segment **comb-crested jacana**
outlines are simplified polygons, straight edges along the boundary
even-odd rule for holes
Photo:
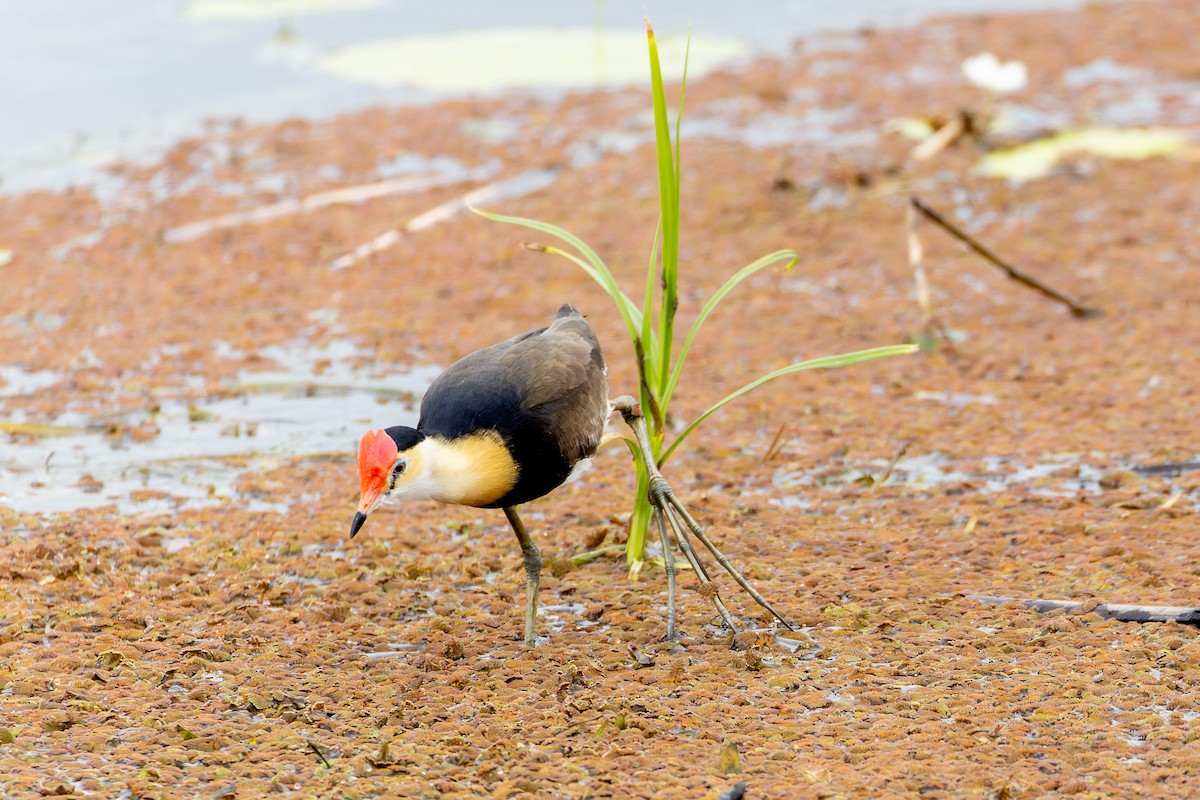
[[[686,539],[689,532],[697,536],[718,561],[755,600],[788,625],[734,569],[687,512],[656,468],[640,410],[628,396],[609,403],[605,361],[596,337],[584,317],[570,305],[561,306],[551,324],[465,356],[438,377],[423,397],[417,427],[397,426],[367,432],[361,439],[358,456],[361,498],[349,532],[353,538],[378,506],[408,499],[426,499],[481,508],[502,508],[521,546],[527,578],[524,642],[534,643],[541,556],[517,513],[516,506],[550,493],[586,464],[601,442],[606,421],[613,409],[620,410],[634,431],[643,460],[650,465],[650,498],[655,508],[668,580],[668,638],[674,638],[675,572],[667,526],[702,583],[711,580]],[[725,624],[737,630],[714,588],[710,594]]]

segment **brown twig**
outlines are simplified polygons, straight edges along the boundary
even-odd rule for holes
[[[878,487],[885,483],[891,476],[899,460],[905,455],[909,448],[915,440],[912,437],[903,441],[893,456],[882,476],[875,482],[874,486]]]
[[[780,454],[785,444],[783,439],[784,434],[788,427],[787,423],[782,423],[769,446],[759,462],[762,466]]]
[[[980,242],[950,222],[915,196],[910,196],[910,205],[928,219],[941,227],[952,236],[968,246],[971,250],[1003,271],[1009,278],[1037,291],[1067,307],[1075,317],[1090,318],[1101,316],[1103,312],[1098,309],[1085,307],[1068,297],[1015,268],[1000,258]]]
[[[965,136],[973,127],[971,118],[966,110],[962,110],[931,135],[911,150],[910,155],[914,160],[921,161],[930,159]]]
[[[309,739],[305,738],[304,740],[309,748],[319,757],[325,768],[332,769],[330,764],[322,752],[317,746],[316,744]]]
[[[1118,604],[1100,604],[1086,607],[1086,613],[1094,613],[1102,618],[1133,622],[1160,622],[1173,621],[1181,623],[1200,626],[1200,608],[1188,607]],[[1041,613],[1059,610],[1069,612],[1077,612],[1085,608],[1085,602],[976,595],[969,595],[970,598],[986,604],[998,604],[1016,602]]]

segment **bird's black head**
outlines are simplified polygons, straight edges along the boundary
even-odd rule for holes
[[[393,426],[383,430],[395,443],[398,451],[402,452],[411,448],[424,439],[424,434],[413,428],[406,426]]]

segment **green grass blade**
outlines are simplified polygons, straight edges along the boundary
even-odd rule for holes
[[[610,284],[603,273],[578,256],[555,247],[547,245],[536,245],[537,249],[565,258],[578,266],[600,284],[613,299],[628,312],[630,320],[635,327],[642,324],[642,314],[633,303],[631,299],[617,288],[614,283]],[[611,293],[615,288],[616,294]]]
[[[635,504],[631,516],[628,540],[625,547],[627,562],[631,567],[642,559],[652,511],[648,496],[649,475],[640,451],[636,444],[626,437],[622,437],[629,449],[634,464],[636,479]]]
[[[839,368],[881,358],[914,353],[920,349],[917,345],[906,344],[880,347],[839,355],[818,358],[787,366],[769,373],[747,384],[723,398],[703,413],[684,430],[661,456],[659,466],[666,462],[675,449],[710,416],[733,401],[761,386],[786,375],[805,370]]]
[[[639,365],[641,384],[647,388],[652,377],[659,374],[658,363],[657,334],[653,327],[653,308],[656,272],[655,268],[659,257],[662,230],[661,219],[656,229],[647,268],[643,307],[641,338],[644,345],[643,359]],[[641,398],[645,403],[648,398]]]
[[[669,397],[672,392],[672,386],[683,358],[673,358],[671,351],[673,345],[674,317],[678,304],[678,260],[680,215],[681,211],[681,195],[682,147],[681,128],[687,81],[687,75],[690,58],[690,39],[691,31],[689,26],[685,47],[683,68],[680,83],[679,99],[675,117],[673,196],[675,215],[676,240],[668,283],[670,296],[666,303],[669,312],[663,367],[661,373],[661,407],[666,410],[669,406]]]
[[[745,280],[766,267],[785,259],[790,260],[784,269],[789,269],[797,263],[798,255],[794,250],[784,249],[767,255],[744,267],[728,279],[720,289],[710,297],[691,327],[680,351],[676,357],[670,378],[661,401],[664,407],[668,407],[690,349],[704,322],[725,296]]]
[[[583,240],[560,227],[536,220],[493,213],[471,207],[472,212],[489,220],[520,226],[552,236],[570,245],[581,254],[582,258],[555,248],[546,249],[570,260],[602,286],[617,306],[625,324],[631,340],[638,340],[643,322],[642,313],[631,300],[620,288],[608,267]]]
[[[684,62],[681,79],[679,102],[675,120],[675,145],[674,152],[675,158],[674,162],[675,174],[675,196],[678,204],[680,195],[682,141],[680,131],[683,112],[688,67],[690,56],[690,43],[691,29],[689,25],[685,46]]]
[[[659,372],[654,381],[657,393],[662,396],[669,380],[673,339],[673,319],[678,302],[677,293],[679,237],[679,186],[676,165],[676,151],[672,143],[660,62],[653,30],[647,20],[647,32],[650,61],[660,202],[660,223],[662,231],[662,293],[660,299],[658,334]]]

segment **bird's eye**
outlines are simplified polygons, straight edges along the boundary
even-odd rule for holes
[[[407,466],[407,462],[400,459],[394,466],[390,475],[389,486],[389,492],[393,489],[399,476],[403,474]]]

